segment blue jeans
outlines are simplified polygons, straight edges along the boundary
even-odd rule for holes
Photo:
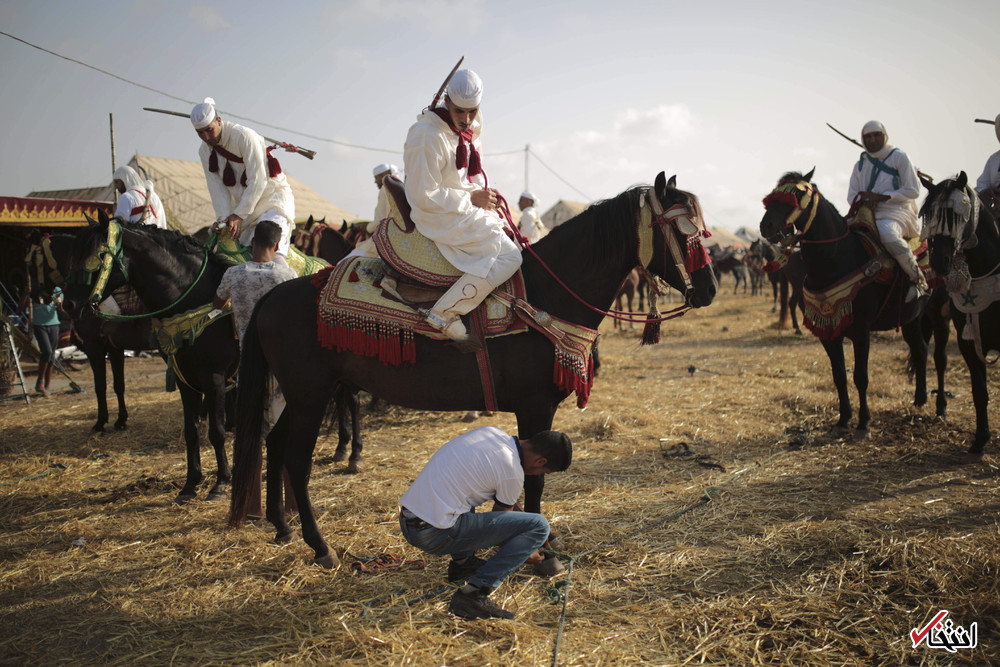
[[[429,525],[420,530],[408,527],[402,514],[399,521],[403,536],[410,544],[428,553],[438,555],[449,554],[454,558],[460,560],[472,555],[476,550],[497,546],[501,548],[467,581],[471,585],[491,591],[498,587],[506,577],[523,564],[529,556],[544,544],[549,534],[549,524],[542,515],[530,512],[508,511],[495,511],[479,513],[470,512],[461,515],[450,529],[439,529]]]

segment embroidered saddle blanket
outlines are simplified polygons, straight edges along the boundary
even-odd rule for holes
[[[871,209],[867,207],[861,207],[850,224],[852,230],[859,235],[871,258],[868,262],[836,283],[821,290],[803,289],[805,326],[820,340],[833,340],[853,323],[853,302],[859,290],[872,283],[892,284],[901,270],[882,245]],[[910,239],[909,244],[917,259],[918,265],[927,277],[929,286],[937,286],[942,282],[935,278],[929,266],[929,255],[926,241],[922,242],[917,239]]]
[[[379,222],[373,238],[381,259],[355,257],[314,275],[313,282],[318,291],[318,334],[321,344],[328,348],[377,358],[388,364],[415,363],[416,356],[415,334],[446,341],[446,336],[429,325],[415,307],[429,308],[461,274],[441,254],[434,243],[418,232],[409,217],[409,206],[400,180],[389,177],[383,181],[390,194],[390,215]],[[555,345],[556,359],[553,379],[556,385],[568,392],[576,392],[578,407],[586,406],[593,380],[591,350],[599,332],[552,317],[529,306],[525,298],[523,275],[518,271],[468,316],[473,334],[481,339],[527,331],[530,326],[545,335]],[[493,409],[492,382],[485,353],[480,351],[477,355],[488,409]],[[382,283],[388,276],[396,286],[387,289]],[[411,281],[427,287],[404,286],[404,281]]]

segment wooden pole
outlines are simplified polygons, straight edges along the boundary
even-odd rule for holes
[[[111,151],[112,173],[116,171],[117,167],[116,164],[115,143],[114,128],[113,113],[109,113],[110,131],[110,145]]]

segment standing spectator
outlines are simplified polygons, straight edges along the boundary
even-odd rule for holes
[[[44,396],[49,396],[49,389],[53,364],[55,360],[55,351],[58,346],[60,332],[59,311],[61,310],[62,292],[57,286],[51,295],[36,286],[32,291],[31,300],[33,329],[40,353],[37,379],[35,388],[36,392]]]

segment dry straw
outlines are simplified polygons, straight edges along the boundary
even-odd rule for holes
[[[151,664],[548,665],[773,664],[809,665],[997,664],[1000,487],[992,453],[978,466],[959,463],[974,428],[968,374],[952,343],[947,387],[956,394],[943,422],[928,408],[914,408],[905,372],[905,347],[897,333],[880,334],[872,350],[873,438],[865,442],[824,438],[837,413],[827,360],[816,340],[773,330],[769,300],[723,294],[712,307],[670,322],[655,348],[639,348],[636,332],[607,332],[600,345],[603,365],[587,410],[562,406],[553,425],[571,435],[576,449],[572,470],[547,479],[543,509],[575,561],[557,653],[562,608],[544,589],[566,577],[542,581],[526,569],[514,574],[494,596],[517,616],[514,621],[463,621],[447,614],[446,560],[428,556],[427,567],[353,575],[347,565],[331,573],[308,564],[311,552],[300,539],[279,548],[268,524],[225,530],[226,504],[199,500],[181,507],[172,502],[185,471],[179,398],[163,391],[162,361],[129,359],[129,430],[90,438],[94,396],[60,393],[30,405],[0,403],[0,663],[12,664],[64,663]],[[364,416],[365,468],[361,475],[345,475],[330,461],[336,434],[320,438],[310,488],[323,534],[341,555],[425,558],[402,540],[396,522],[397,500],[439,444],[465,430],[488,422],[515,431],[513,415],[501,414],[466,425],[459,414],[420,412],[391,407]],[[909,633],[943,608],[964,627],[978,621],[979,647],[955,654],[911,645]],[[712,500],[670,520],[662,519],[697,502],[713,485],[721,488]],[[205,475],[214,475],[214,462],[206,447]],[[89,373],[73,377],[89,388]]]

